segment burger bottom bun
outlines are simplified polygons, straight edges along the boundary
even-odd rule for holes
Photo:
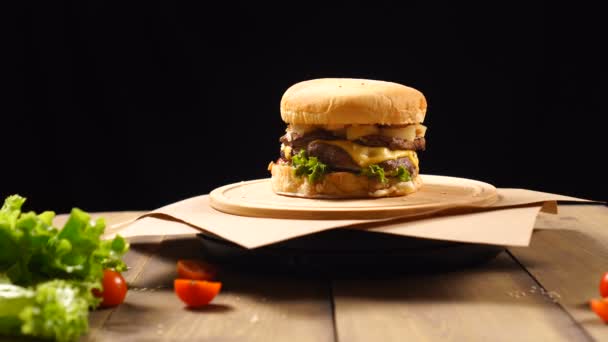
[[[325,175],[317,182],[313,183],[309,182],[308,178],[303,176],[296,176],[293,167],[287,164],[279,164],[273,163],[271,166],[271,184],[274,192],[281,195],[310,198],[360,198],[404,196],[418,191],[422,185],[422,180],[420,176],[416,176],[411,180],[406,182],[402,182],[392,178],[385,184],[380,182],[375,179],[348,172],[331,172]]]

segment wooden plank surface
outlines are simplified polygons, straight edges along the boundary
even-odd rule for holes
[[[593,237],[598,242],[608,249],[608,207],[604,205],[561,205],[559,208],[559,214],[555,215],[540,213],[536,222],[535,229],[540,230],[550,229],[569,230],[581,232]]]
[[[233,340],[264,341],[285,339],[288,335],[291,341],[334,341],[329,285],[327,281],[266,276],[223,270],[219,275],[223,284],[222,291],[212,304],[200,310],[188,310],[173,293],[172,282],[176,275],[176,259],[181,258],[203,258],[200,242],[191,237],[173,237],[162,241],[159,250],[146,264],[142,272],[134,279],[125,303],[114,310],[104,322],[102,330],[91,334],[91,339],[97,341],[134,341],[145,340],[190,341],[208,340],[212,341]]]
[[[163,236],[148,236],[133,238],[129,241],[131,245],[130,251],[125,255],[124,260],[128,266],[128,270],[122,274],[125,280],[130,284],[141,274],[150,258],[157,252],[163,239]],[[99,334],[103,334],[102,330],[103,326],[114,310],[113,308],[95,310],[90,313],[89,324],[89,333],[81,338],[82,341],[94,341]],[[94,213],[91,218],[95,219],[101,217],[105,218],[106,224],[106,233],[113,225],[128,221],[144,213],[142,212],[119,212],[109,213]],[[68,217],[67,215],[60,215],[54,221],[55,225],[62,225]]]
[[[564,277],[555,279],[555,272],[547,272],[551,260],[533,263],[534,257],[544,256],[548,259],[553,257],[546,253],[556,241],[573,240],[574,248],[557,253],[563,255],[592,248],[591,254],[606,253],[608,242],[606,208],[602,206],[560,206],[560,215],[540,214],[536,227],[543,230],[535,234],[531,248],[518,248],[510,250],[539,280],[540,284],[531,278],[506,255],[502,255],[493,262],[482,268],[441,275],[416,275],[411,278],[355,281],[337,280],[333,283],[336,309],[336,331],[340,340],[401,340],[409,336],[419,340],[448,339],[537,340],[541,339],[562,340],[586,340],[590,335],[599,340],[605,337],[606,328],[583,303],[586,297],[596,295],[597,281],[594,271],[589,272],[584,286],[579,282],[568,282],[570,271],[582,266],[576,263],[553,271],[566,271]],[[134,307],[117,318],[99,335],[93,340],[109,340],[112,325],[132,318]],[[164,341],[164,325],[156,326],[146,324],[142,329],[150,330],[144,339]],[[150,299],[150,293],[140,292],[141,300]],[[259,322],[259,315],[250,317],[250,321]],[[551,286],[566,280],[567,286]],[[219,332],[217,336],[232,337],[236,336]],[[240,300],[233,296],[232,301],[240,305]],[[121,214],[120,220],[129,219]],[[574,320],[582,325],[582,331]],[[589,241],[588,236],[592,236],[594,241]],[[601,257],[595,260],[608,260]],[[573,319],[563,309],[572,315]]]
[[[225,287],[213,304],[199,311],[186,309],[174,294],[172,288],[177,258],[204,257],[198,241],[190,237],[141,237],[132,239],[132,248],[125,258],[130,267],[124,276],[132,287],[124,304],[115,309],[99,310],[91,313],[89,334],[82,341],[144,340],[149,341],[232,340],[357,341],[380,340],[550,340],[608,340],[608,328],[587,308],[587,299],[599,296],[597,289],[600,275],[608,270],[608,207],[595,205],[562,205],[558,216],[540,214],[530,248],[512,248],[484,266],[457,271],[375,278],[324,280],[283,276],[224,270],[219,273]],[[105,217],[109,226],[141,214],[137,212],[95,214]]]
[[[510,248],[513,255],[548,292],[554,292],[560,295],[559,304],[597,341],[608,340],[608,327],[597,318],[589,308],[588,303],[589,298],[599,298],[598,287],[600,278],[603,273],[608,271],[608,208],[600,205],[572,205],[570,206],[560,206],[560,214],[556,216],[542,215],[537,222],[537,227],[541,229],[534,232],[531,245],[527,248]]]
[[[130,240],[131,247],[129,252],[125,255],[124,259],[129,268],[123,275],[128,284],[133,284],[137,277],[141,275],[147,264],[151,258],[158,250],[163,237],[161,236],[148,236],[144,237],[137,237]],[[115,309],[110,308],[106,309],[99,309],[91,312],[89,321],[90,327],[88,335],[81,340],[87,341],[94,341],[102,332],[103,326]],[[132,293],[129,291],[128,296]]]
[[[504,252],[483,267],[451,272],[403,276],[390,279],[362,280],[335,280],[333,284],[338,341],[429,341],[433,340],[478,341],[561,341],[586,340],[587,336],[551,299],[540,292],[539,286]]]

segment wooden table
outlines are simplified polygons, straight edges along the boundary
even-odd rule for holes
[[[537,341],[608,340],[608,325],[603,324],[588,307],[587,300],[598,296],[599,276],[608,270],[608,208],[601,205],[560,205],[560,215],[540,214],[531,245],[527,248],[510,248],[491,261],[479,267],[447,272],[374,278],[343,279],[258,275],[234,271],[222,273],[223,290],[210,306],[199,310],[187,310],[172,291],[177,258],[203,257],[200,242],[192,237],[154,237],[134,239],[126,260],[130,268],[125,275],[132,287],[124,304],[114,309],[92,312],[90,333],[82,340],[89,341],[274,341],[397,341],[450,340]],[[102,214],[110,224],[133,217],[137,212]]]

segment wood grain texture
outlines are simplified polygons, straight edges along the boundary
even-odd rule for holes
[[[125,255],[124,260],[128,266],[128,270],[122,274],[125,279],[130,285],[141,274],[150,258],[157,252],[163,237],[161,236],[148,236],[133,238],[129,240],[131,246],[129,252]],[[102,330],[103,326],[115,309],[113,308],[108,308],[104,309],[99,309],[91,312],[89,317],[89,333],[80,340],[85,341],[94,341],[99,334],[103,334]],[[93,213],[92,218],[104,217],[107,226],[111,226],[135,218],[145,212],[118,212],[116,213]],[[67,220],[67,215],[59,215],[54,224],[58,224]]]
[[[251,275],[223,270],[218,276],[223,283],[222,292],[210,305],[200,310],[188,310],[172,291],[173,280],[176,276],[176,259],[181,258],[202,258],[200,242],[192,238],[181,237],[163,240],[158,251],[147,263],[142,273],[134,279],[125,303],[114,310],[103,326],[103,334],[94,335],[94,341],[166,341],[214,341],[237,340],[258,341],[283,340],[288,336],[291,341],[334,341],[329,286],[327,281],[300,279],[291,279],[285,277],[260,276],[255,274]]]
[[[492,185],[478,181],[461,178],[429,175],[422,175],[424,186],[417,192],[407,196],[393,197],[332,200],[301,198],[278,195],[272,191],[269,179],[256,180],[232,184],[221,187],[212,191],[209,196],[211,207],[224,212],[243,216],[264,217],[292,219],[377,219],[413,216],[445,209],[464,206],[481,207],[489,206],[498,200],[496,189]]]
[[[587,300],[599,297],[598,288],[600,278],[603,273],[608,271],[608,208],[604,206],[592,205],[572,205],[570,206],[560,206],[560,214],[556,216],[542,216],[536,225],[541,230],[535,231],[530,248],[511,248],[510,252],[543,286],[547,292],[559,293],[559,303],[596,341],[608,340],[608,327],[598,319],[589,308]]]
[[[335,280],[333,289],[335,304],[335,315],[338,340],[343,341],[451,341],[567,341],[588,339],[585,333],[548,297],[540,293],[538,286],[506,253],[502,253],[499,257],[482,267],[467,270],[443,273],[402,276],[391,279],[359,280]]]
[[[554,215],[542,213],[538,216],[535,226],[536,230],[552,229],[577,231],[592,236],[599,243],[608,249],[608,207],[604,205],[596,205],[587,204],[583,205],[559,205],[559,215]]]
[[[142,273],[151,257],[157,252],[163,239],[163,236],[147,236],[145,237],[137,237],[130,240],[130,251],[125,255],[124,260],[129,267],[127,271],[123,273],[123,276],[131,288],[134,282]],[[91,312],[89,321],[90,329],[88,334],[81,340],[88,341],[94,341],[99,334],[103,334],[102,330],[103,326],[112,313],[117,309],[109,308],[101,309],[101,308]],[[131,290],[127,296],[131,295]],[[126,300],[128,301],[128,296]]]
[[[80,340],[87,341],[177,341],[208,340],[212,341],[241,340],[345,341],[460,340],[525,341],[552,340],[608,340],[608,327],[599,320],[587,306],[588,298],[598,297],[598,282],[602,273],[608,271],[608,208],[600,205],[560,205],[560,215],[540,214],[530,248],[509,248],[512,258],[507,252],[485,265],[471,269],[431,274],[415,274],[374,278],[322,280],[263,274],[254,269],[249,272],[238,272],[225,269],[219,275],[224,284],[223,290],[211,305],[199,311],[186,309],[172,291],[176,259],[192,257],[204,258],[198,241],[190,237],[139,237],[131,241],[131,250],[125,257],[130,269],[124,274],[131,287],[125,303],[117,308],[94,311],[90,317],[91,332]],[[142,212],[93,214],[105,217],[109,226],[137,216]],[[15,341],[10,337],[0,337],[0,341]],[[57,222],[61,223],[65,216],[60,215]]]

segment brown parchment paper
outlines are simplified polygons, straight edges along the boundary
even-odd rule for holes
[[[331,229],[343,228],[350,229],[365,229],[370,231],[422,238],[463,242],[512,246],[528,246],[537,214],[540,210],[557,213],[557,201],[588,202],[583,199],[523,189],[497,189],[499,199],[493,206],[474,210],[467,208],[465,213],[452,208],[444,213],[436,213],[432,215],[406,219],[358,220],[304,220],[248,217],[226,214],[210,207],[208,195],[202,195],[174,203],[143,215],[135,221],[122,224],[122,229],[112,230],[126,237],[146,235],[172,235],[193,234],[201,231],[212,234],[247,248],[255,248]]]

